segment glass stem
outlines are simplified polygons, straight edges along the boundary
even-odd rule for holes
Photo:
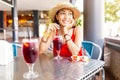
[[[57,51],[57,56],[60,56],[60,50]]]
[[[34,64],[28,64],[29,73],[33,73],[33,70]]]

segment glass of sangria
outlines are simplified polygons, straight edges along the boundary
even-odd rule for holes
[[[59,60],[63,58],[60,56],[60,52],[62,47],[62,43],[63,41],[62,36],[58,35],[56,35],[53,41],[53,48],[54,54],[58,55],[53,58],[57,60]]]
[[[40,75],[38,73],[33,71],[34,65],[38,57],[38,40],[36,39],[23,39],[23,43],[22,50],[24,59],[28,67],[29,71],[24,73],[23,76],[25,79],[33,79],[38,77]]]

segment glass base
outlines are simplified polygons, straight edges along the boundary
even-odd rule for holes
[[[64,59],[58,55],[59,56],[54,57],[55,60],[59,60]]]
[[[39,75],[39,73],[35,72],[27,72],[23,74],[23,78],[28,79],[33,79],[38,77]]]

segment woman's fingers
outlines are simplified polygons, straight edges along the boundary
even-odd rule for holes
[[[48,34],[49,33],[53,31],[55,31],[61,27],[59,25],[55,23],[51,23],[51,25],[50,23],[47,29]]]
[[[59,25],[55,23],[54,24],[56,29],[60,29],[60,25]]]
[[[64,26],[68,28],[68,29],[72,28],[75,24],[75,21],[74,20],[70,20],[72,21],[68,24]]]

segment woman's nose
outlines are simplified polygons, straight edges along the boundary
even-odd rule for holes
[[[68,18],[69,16],[69,14],[67,12],[65,15],[65,18]]]

